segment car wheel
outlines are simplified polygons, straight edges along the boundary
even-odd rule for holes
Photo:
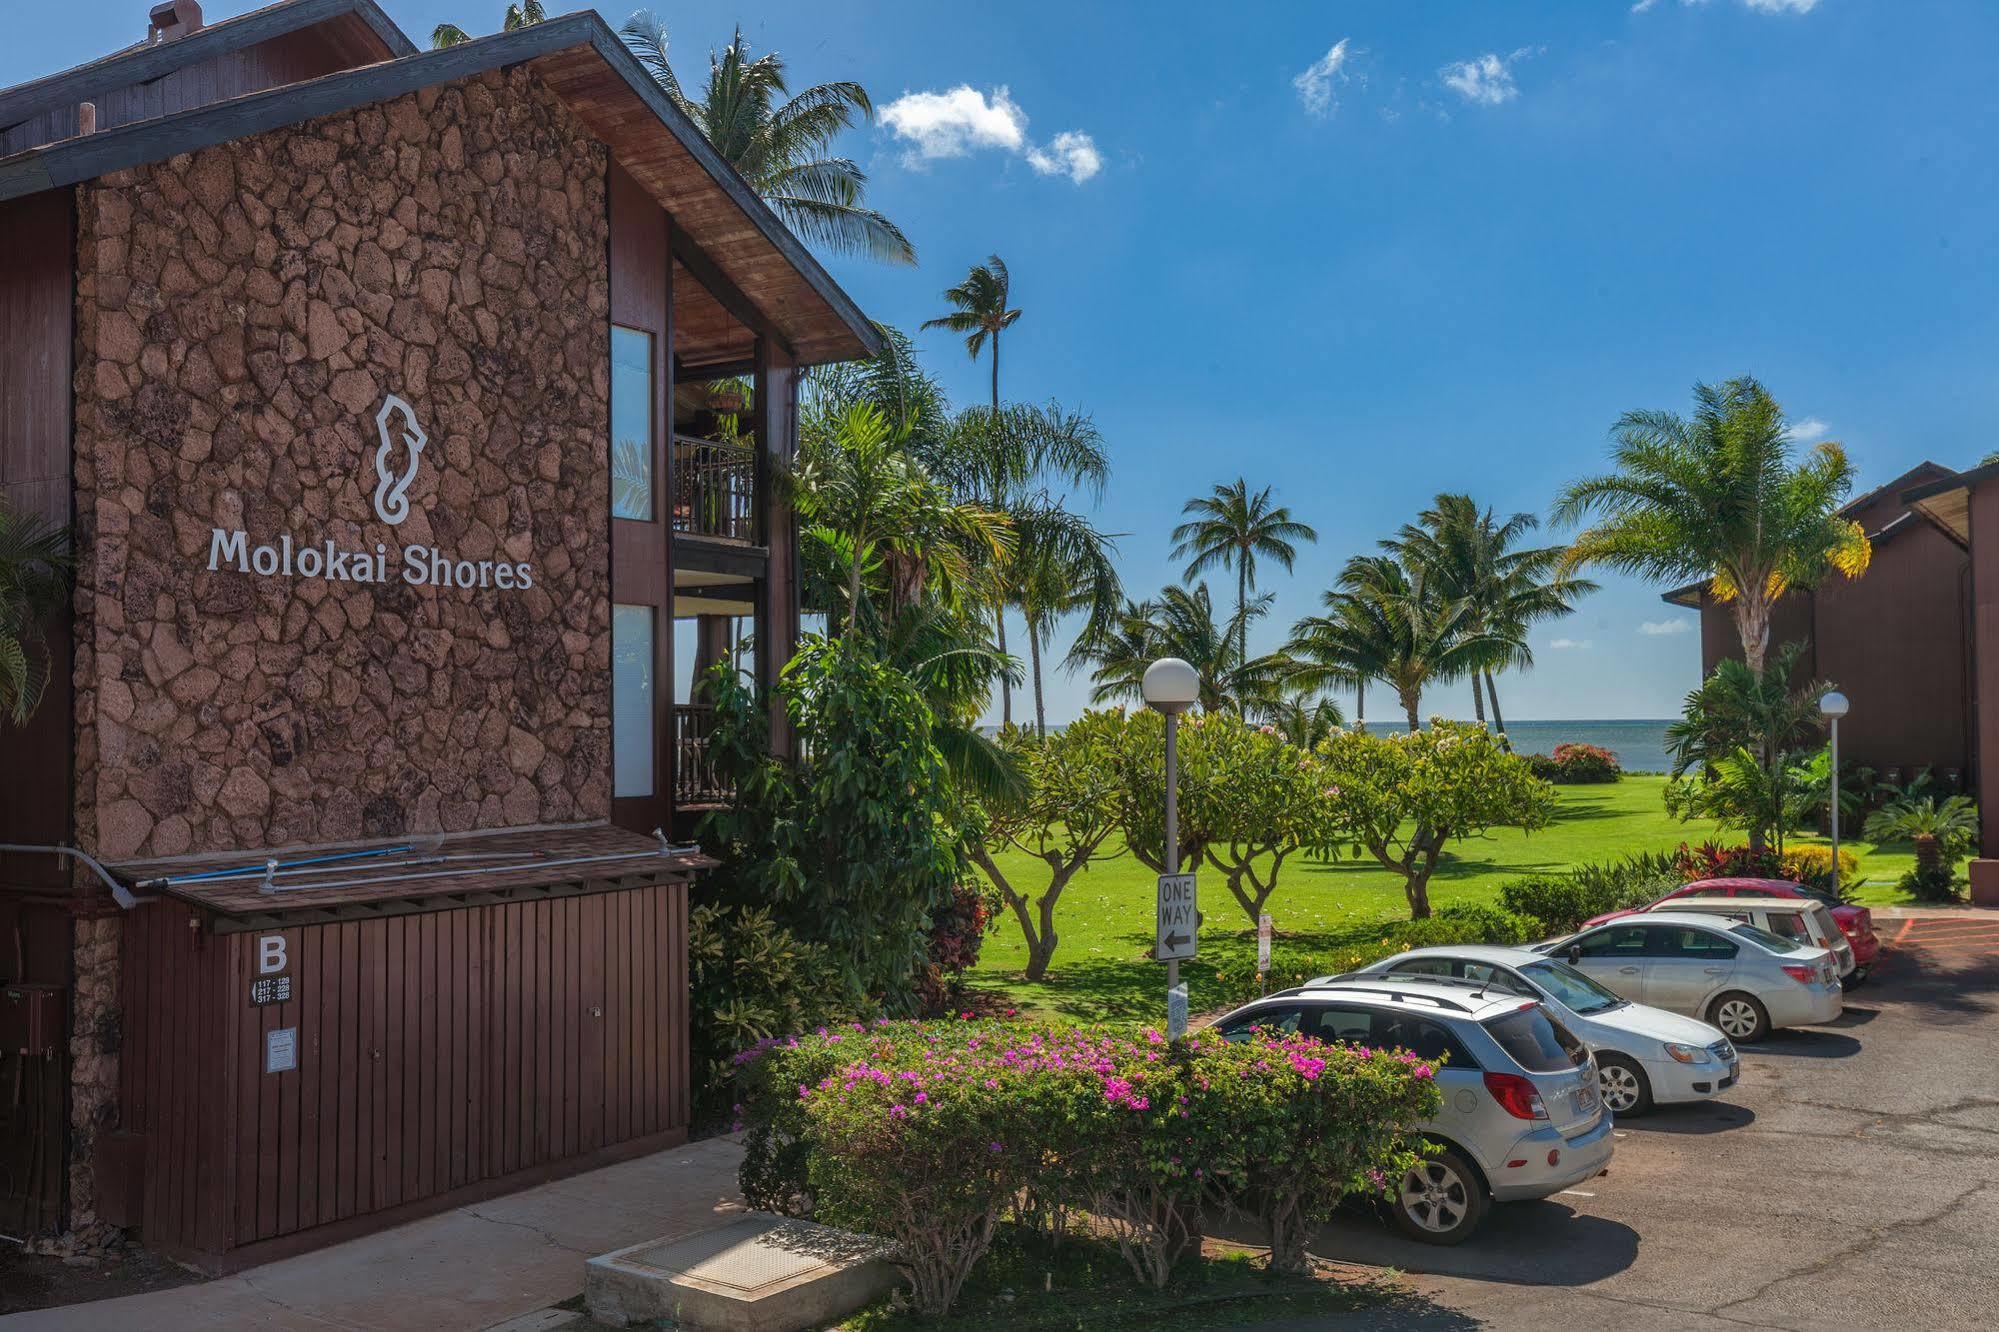
[[[1399,1230],[1416,1240],[1439,1245],[1454,1245],[1468,1238],[1480,1224],[1490,1203],[1482,1179],[1468,1161],[1454,1149],[1441,1148],[1407,1172],[1394,1200],[1393,1214]]]
[[[1718,997],[1711,1006],[1708,1020],[1738,1045],[1760,1041],[1770,1033],[1770,1026],[1767,1010],[1756,998],[1741,992],[1728,992]]]
[[[1599,1079],[1601,1098],[1606,1108],[1619,1118],[1637,1117],[1646,1113],[1654,1106],[1648,1078],[1636,1061],[1619,1054],[1603,1054],[1598,1057]]]
[[[1843,982],[1843,989],[1850,990],[1857,988],[1863,984],[1868,978],[1870,967],[1866,966],[1859,966]]]

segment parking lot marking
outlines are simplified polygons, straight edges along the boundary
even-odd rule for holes
[[[1908,918],[1903,921],[1901,930],[1897,934],[1893,943],[1900,944],[1912,929],[1915,923],[1915,918]]]
[[[1593,1198],[1597,1195],[1591,1192],[1569,1189],[1560,1191],[1564,1196],[1574,1196],[1584,1198]]]

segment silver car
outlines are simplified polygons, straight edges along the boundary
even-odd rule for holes
[[[1563,958],[1578,970],[1629,1000],[1700,1018],[1714,1025],[1738,1045],[1762,1040],[1775,1028],[1831,1022],[1839,1017],[1844,1003],[1835,958],[1828,950],[1775,935],[1749,924],[1710,914],[1658,911],[1623,917],[1566,937],[1535,945],[1534,951]]]
[[[1613,1154],[1612,1117],[1601,1104],[1596,1065],[1587,1047],[1538,1002],[1476,984],[1436,978],[1363,977],[1317,983],[1262,998],[1222,1018],[1217,1028],[1225,1038],[1244,1039],[1257,1029],[1301,1033],[1324,1041],[1409,1050],[1433,1064],[1444,1104],[1436,1118],[1420,1126],[1436,1150],[1408,1173],[1393,1193],[1391,1212],[1399,1228],[1416,1239],[1441,1245],[1461,1242],[1476,1230],[1494,1201],[1538,1200],[1602,1173]]]
[[[1797,943],[1823,948],[1833,953],[1843,985],[1855,970],[1856,961],[1852,947],[1825,904],[1810,900],[1748,897],[1698,897],[1670,899],[1665,910],[1718,915],[1747,923]]]

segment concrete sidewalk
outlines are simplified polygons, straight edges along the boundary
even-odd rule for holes
[[[486,1328],[580,1294],[587,1257],[656,1237],[682,1237],[715,1227],[744,1210],[736,1188],[741,1146],[718,1138],[567,1178],[202,1284],[0,1318],[6,1332],[131,1327],[163,1332],[173,1329],[407,1329],[436,1332]]]

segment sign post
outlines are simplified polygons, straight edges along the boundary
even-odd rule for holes
[[[1186,661],[1168,657],[1153,662],[1144,674],[1141,691],[1148,705],[1164,715],[1164,805],[1163,872],[1158,881],[1158,907],[1154,957],[1167,963],[1167,1023],[1169,1040],[1184,1036],[1188,1019],[1188,992],[1179,975],[1179,962],[1196,956],[1198,917],[1195,875],[1180,873],[1178,832],[1177,737],[1179,714],[1199,700],[1199,676]]]
[[[1257,937],[1257,968],[1260,992],[1264,987],[1263,983],[1270,966],[1273,928],[1271,916],[1267,913],[1259,914]]]

